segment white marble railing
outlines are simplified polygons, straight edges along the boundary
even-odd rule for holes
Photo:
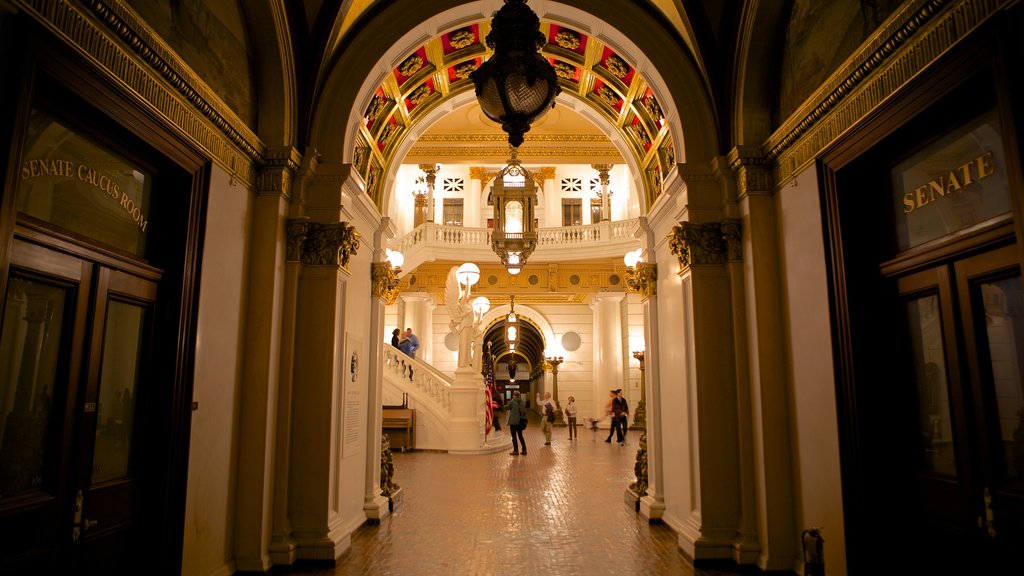
[[[451,379],[428,364],[416,359],[411,358],[389,344],[384,343],[384,375],[389,383],[410,394],[420,407],[434,412],[439,415],[450,415],[451,403]]]
[[[555,262],[565,259],[565,248],[572,248],[573,259],[620,257],[640,245],[633,234],[639,224],[637,219],[618,221],[607,221],[589,225],[538,229],[538,241],[536,249],[530,258],[531,262]],[[441,225],[428,221],[407,234],[389,242],[389,249],[401,252],[405,259],[404,269],[411,270],[423,262],[436,259],[474,259],[481,260],[493,254],[491,246],[491,229]]]

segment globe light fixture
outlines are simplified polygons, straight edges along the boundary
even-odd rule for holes
[[[515,345],[519,342],[520,326],[518,321],[518,317],[514,310],[514,295],[510,299],[510,310],[505,319],[504,326],[504,330],[505,342],[513,352]]]
[[[539,52],[546,40],[540,29],[540,19],[526,4],[526,0],[504,0],[504,6],[494,14],[490,30],[485,39],[487,46],[494,50],[493,54],[469,75],[475,86],[476,97],[485,115],[502,126],[512,147],[518,147],[523,143],[524,135],[535,121],[543,117],[553,106],[560,89],[554,68]]]
[[[471,291],[471,286],[476,284],[479,280],[480,276],[480,271],[478,266],[473,263],[465,263],[460,265],[456,272],[456,278],[461,286],[465,286],[464,296],[468,298]]]

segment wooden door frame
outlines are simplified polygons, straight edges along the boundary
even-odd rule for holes
[[[211,164],[202,152],[166,125],[165,121],[137,103],[140,96],[123,91],[120,85],[110,81],[88,60],[62,44],[26,16],[15,16],[21,20],[16,40],[22,59],[6,66],[19,79],[18,88],[0,100],[10,106],[0,113],[0,137],[8,136],[6,154],[0,155],[0,169],[5,177],[0,200],[0,241],[6,248],[0,258],[0,286],[6,286],[9,252],[15,228],[15,199],[29,107],[48,101],[76,112],[72,127],[131,158],[135,150],[158,164],[166,180],[154,190],[154,213],[159,211],[170,233],[151,245],[147,258],[165,271],[154,315],[163,328],[154,331],[154,371],[158,381],[151,384],[160,395],[153,399],[148,440],[151,446],[141,464],[151,483],[141,513],[145,520],[147,564],[171,574],[181,573],[184,527],[202,247]]]
[[[1010,18],[984,26],[921,73],[902,92],[876,110],[819,156],[818,168],[830,303],[847,560],[850,573],[869,572],[877,566],[878,534],[887,520],[906,507],[905,490],[911,488],[893,480],[910,476],[906,447],[892,441],[898,434],[915,434],[899,420],[900,408],[913,400],[894,394],[887,384],[912,375],[889,372],[887,363],[880,360],[899,338],[886,320],[901,312],[893,303],[893,285],[881,275],[880,264],[892,259],[890,243],[884,232],[893,230],[888,208],[888,171],[878,171],[894,162],[893,157],[942,134],[933,125],[955,126],[948,113],[962,108],[996,106],[1004,122],[1002,134],[1010,176],[1012,217],[971,234],[963,234],[940,249],[943,257],[985,249],[1022,238],[1019,152],[1019,119],[1014,126],[1015,99],[1003,92],[1021,93],[1021,81],[1011,75],[1010,52],[1020,52],[1022,43],[1009,23],[1021,21],[1022,8],[1018,7]],[[901,254],[897,265],[906,272],[933,262],[937,252],[911,249]],[[928,123],[940,110],[946,113],[941,122]],[[915,538],[908,527],[903,533],[908,542]],[[914,558],[904,558],[907,568],[914,567]]]

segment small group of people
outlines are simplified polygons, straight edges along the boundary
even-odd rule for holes
[[[610,397],[606,409],[608,414],[611,419],[611,426],[609,434],[605,442],[610,443],[614,434],[617,442],[621,445],[625,445],[626,433],[628,429],[628,421],[629,409],[627,400],[623,396],[622,389],[610,390]]]
[[[413,332],[412,327],[407,327],[404,332],[399,328],[395,328],[392,333],[391,345],[397,348],[405,354],[412,358],[416,358],[416,352],[419,347],[419,342],[418,338]]]

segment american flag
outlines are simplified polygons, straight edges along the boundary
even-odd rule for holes
[[[490,344],[488,341],[488,353],[484,355],[484,360],[485,400],[485,413],[486,417],[485,430],[485,437],[490,434],[492,428],[494,403],[493,396],[495,384],[493,359],[490,353]]]

